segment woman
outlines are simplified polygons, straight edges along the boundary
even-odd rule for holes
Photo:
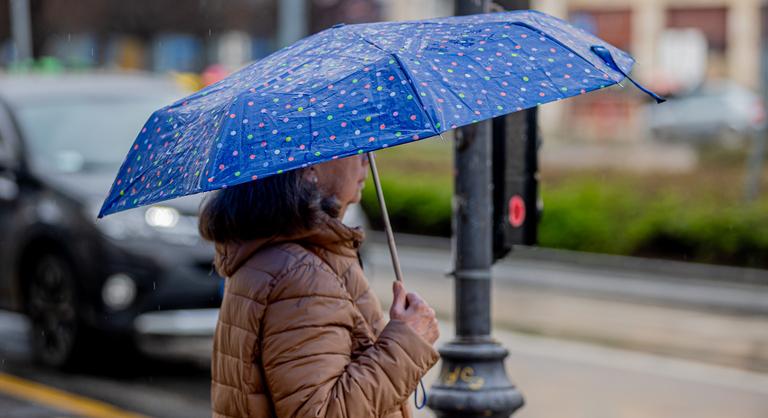
[[[227,280],[214,341],[212,364],[212,415],[220,417],[384,417],[391,418],[412,416],[406,401],[421,377],[437,362],[438,356],[433,347],[438,331],[434,311],[416,294],[406,293],[401,283],[395,282],[389,323],[385,323],[379,302],[370,289],[359,263],[358,248],[363,238],[362,230],[346,227],[340,220],[349,204],[360,200],[368,165],[367,156],[362,155],[337,160],[228,188],[218,192],[204,205],[200,219],[200,232],[204,238],[216,243],[216,269]]]

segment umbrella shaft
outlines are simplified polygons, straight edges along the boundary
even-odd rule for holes
[[[373,151],[369,152],[368,156],[375,188],[382,215],[389,248],[396,279],[402,282],[402,273],[393,233],[390,222],[383,193]]]

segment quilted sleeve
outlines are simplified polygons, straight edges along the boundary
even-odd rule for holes
[[[375,417],[398,408],[404,403],[422,376],[439,358],[432,346],[415,333],[404,322],[392,321],[383,329],[376,342],[356,358],[352,359],[354,325],[358,319],[352,302],[334,274],[317,266],[299,265],[286,274],[273,291],[263,318],[263,365],[270,394],[278,417]]]

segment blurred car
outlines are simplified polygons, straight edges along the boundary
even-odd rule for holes
[[[715,142],[721,141],[726,143],[744,139],[765,127],[766,119],[763,101],[757,94],[731,81],[717,81],[708,83],[686,95],[671,99],[661,106],[652,105],[647,108],[649,117],[649,127],[652,135],[657,139],[698,143]]]
[[[31,321],[33,350],[38,359],[51,366],[67,366],[108,340],[132,342],[147,334],[186,335],[212,332],[221,298],[222,279],[212,270],[213,247],[197,237],[197,211],[202,196],[192,196],[96,220],[97,212],[133,139],[152,111],[184,95],[171,80],[142,76],[92,74],[52,76],[10,76],[0,78],[0,307],[26,313]]]
[[[199,238],[197,227],[199,206],[204,196],[193,195],[96,219],[98,210],[133,139],[152,111],[185,95],[170,79],[146,76],[82,75],[0,77],[0,308],[26,313],[31,322],[34,357],[46,364],[58,367],[76,364],[95,349],[103,350],[107,341],[140,348],[153,354],[185,355],[170,349],[209,346],[216,323],[224,282],[213,270],[213,246]],[[352,205],[343,220],[350,225],[367,227],[368,223],[359,205]]]

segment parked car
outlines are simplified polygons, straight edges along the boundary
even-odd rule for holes
[[[211,333],[221,298],[222,279],[212,270],[213,246],[197,238],[197,212],[201,196],[193,196],[96,220],[96,214],[134,137],[152,111],[184,95],[171,80],[143,76],[91,75],[9,76],[0,78],[0,307],[26,313],[31,319],[33,352],[39,361],[52,366],[67,366],[86,356],[89,351],[107,341],[137,342],[142,336]]]
[[[107,341],[138,346],[155,354],[178,354],[167,350],[204,346],[209,349],[221,299],[224,280],[213,271],[213,245],[200,239],[197,231],[198,211],[203,195],[193,195],[96,219],[96,215],[120,165],[135,136],[152,111],[186,94],[169,79],[146,76],[82,75],[0,77],[0,308],[24,312],[32,324],[32,347],[36,358],[45,364],[60,367],[76,364],[95,349],[103,350]],[[367,221],[358,204],[349,208],[345,223],[367,227]]]
[[[752,134],[764,128],[766,121],[765,112],[762,99],[755,93],[731,81],[712,81],[688,94],[671,99],[661,106],[654,105],[647,108],[651,133],[656,139],[697,143],[718,142],[730,143],[746,139]]]

